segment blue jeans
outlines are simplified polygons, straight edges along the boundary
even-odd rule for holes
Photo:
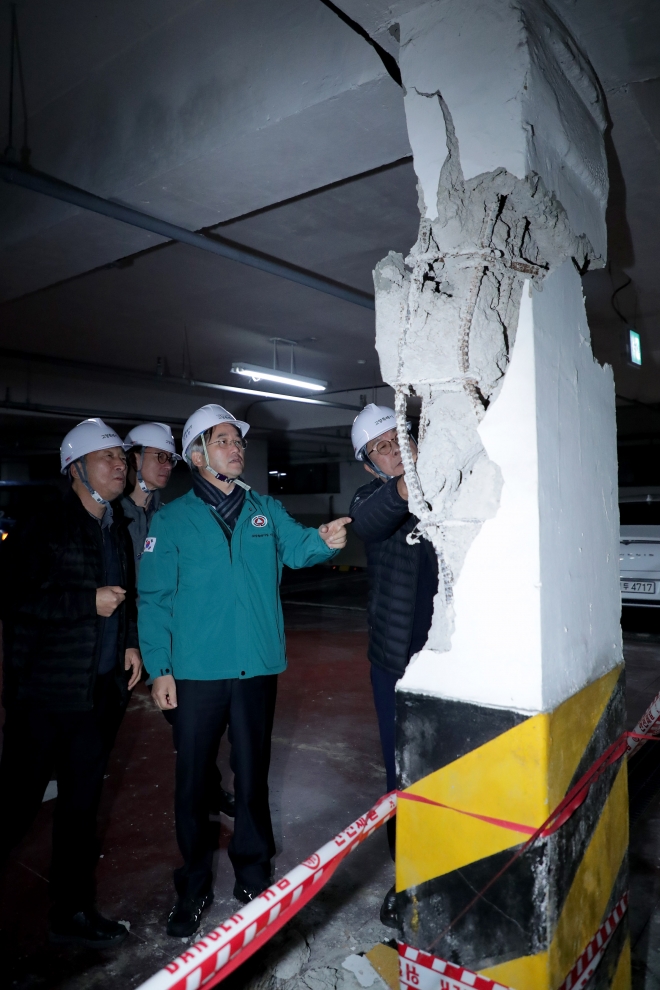
[[[371,664],[371,681],[374,700],[378,721],[381,744],[386,773],[387,787],[388,792],[397,788],[396,766],[395,688],[400,676],[383,670]],[[391,857],[395,859],[396,819],[393,818],[386,824]]]

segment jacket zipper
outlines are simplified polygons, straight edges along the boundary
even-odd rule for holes
[[[216,521],[224,535],[227,541],[230,559],[230,562],[233,563],[232,550],[232,532],[224,521],[219,513],[211,506],[211,511]]]

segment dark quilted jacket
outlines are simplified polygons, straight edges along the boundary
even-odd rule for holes
[[[354,496],[349,510],[353,531],[365,543],[369,583],[368,613],[369,635],[368,658],[375,666],[401,676],[407,666],[413,627],[420,559],[423,549],[421,544],[409,545],[405,537],[413,530],[417,520],[408,510],[408,503],[398,495],[395,478],[384,483],[377,479],[359,489]]]
[[[4,658],[3,699],[6,706],[16,701],[29,701],[48,711],[82,711],[91,709],[100,647],[100,620],[96,612],[96,588],[106,586],[101,528],[87,512],[75,492],[70,490],[54,513],[50,511],[10,538],[3,563],[2,590],[3,645]],[[113,509],[123,586],[127,592],[125,602],[119,608],[117,679],[122,690],[126,689],[127,676],[123,662],[125,648],[138,646],[137,634],[133,553],[126,521],[118,502],[113,502]]]

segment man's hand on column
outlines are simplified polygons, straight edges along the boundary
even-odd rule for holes
[[[399,495],[403,500],[408,501],[408,491],[404,475],[402,475],[398,478],[397,485],[397,491]]]
[[[118,586],[105,586],[96,589],[96,608],[97,614],[103,617],[110,617],[119,605],[124,601],[126,594],[125,590]]]
[[[330,549],[341,549],[346,545],[347,539],[346,525],[350,524],[352,521],[351,517],[342,517],[319,527],[319,534]]]
[[[142,659],[139,650],[135,648],[128,648],[125,652],[125,671],[132,670],[127,689],[131,690],[139,682],[142,672]]]
[[[170,710],[177,707],[177,699],[175,679],[172,675],[162,675],[154,679],[152,690],[152,698],[157,707],[162,710]]]

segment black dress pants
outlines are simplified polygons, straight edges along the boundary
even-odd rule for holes
[[[386,784],[388,792],[397,789],[396,764],[396,685],[401,675],[391,673],[371,664],[371,679],[374,701],[378,720],[382,751],[386,772]],[[396,817],[392,817],[386,825],[390,855],[395,860],[396,833]]]
[[[209,768],[210,771],[207,783],[207,803],[209,814],[215,815],[219,814],[223,791],[222,784],[222,774],[215,761]],[[176,715],[176,709],[170,710],[162,710],[165,719],[173,729]]]
[[[90,711],[61,713],[44,711],[27,703],[11,704],[6,716],[2,757],[0,764],[0,864],[4,863],[10,851],[27,833],[39,810],[46,786],[55,770],[57,776],[58,792],[54,816],[50,888],[54,912],[66,914],[88,909],[94,904],[94,873],[99,853],[99,846],[96,835],[96,820],[103,780],[111,748],[126,706],[113,672],[97,677],[94,708]]]
[[[179,896],[201,897],[212,889],[212,859],[214,850],[208,818],[208,782],[224,730],[229,726],[230,765],[234,774],[235,808],[234,834],[227,849],[237,881],[248,888],[261,888],[270,882],[270,862],[275,852],[268,796],[268,774],[270,761],[271,737],[277,689],[277,674],[250,678],[205,681],[177,679],[177,707],[173,714],[174,745],[177,752],[176,769],[175,809],[177,841],[185,864],[174,872],[175,887]]]

